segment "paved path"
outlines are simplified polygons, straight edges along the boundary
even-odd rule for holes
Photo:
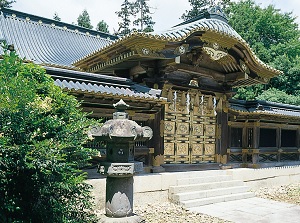
[[[206,214],[217,217],[237,223],[276,223],[300,223],[300,206],[295,205],[266,199],[258,198],[254,197],[254,198],[243,199],[241,200],[224,202],[192,208],[188,209],[197,212]]]

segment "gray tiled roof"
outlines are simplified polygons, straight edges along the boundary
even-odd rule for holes
[[[8,9],[1,9],[0,20],[0,39],[5,40],[9,44],[14,44],[15,48],[20,56],[35,63],[51,65],[53,66],[72,67],[71,63],[82,57],[104,47],[117,37],[111,35],[64,23],[23,13]]]
[[[83,56],[103,47],[110,43],[118,37],[107,34],[60,22],[27,14],[9,9],[0,9],[0,40],[4,40],[9,44],[13,44],[17,52],[21,57],[38,64],[42,64],[54,80],[55,84],[68,91],[80,93],[90,93],[96,95],[111,97],[119,96],[138,99],[141,98],[151,100],[165,100],[160,98],[161,91],[153,89],[134,83],[130,79],[77,71],[73,69],[72,62]]]
[[[217,19],[210,19],[202,18],[204,19],[194,21],[194,22],[189,23],[177,26],[162,32],[156,32],[152,33],[167,38],[176,38],[174,39],[186,38],[192,31],[197,30],[208,31],[212,31],[226,35],[227,35],[235,39],[245,42],[241,36],[227,23],[221,20]]]
[[[229,108],[233,111],[237,111],[243,113],[255,115],[273,115],[287,117],[295,117],[300,118],[300,106],[296,106],[292,105],[284,104],[258,100],[259,101],[250,101],[234,100],[230,100],[230,104]]]
[[[126,78],[115,77],[98,74],[96,74],[71,70],[66,71],[65,69],[59,68],[49,67],[45,67],[47,71],[52,77],[56,85],[60,87],[69,91],[74,91],[80,93],[91,93],[96,95],[109,96],[122,96],[139,99],[140,98],[154,100],[166,100],[160,97],[161,93],[161,90],[152,89],[142,85],[137,84]]]
[[[136,92],[131,89],[128,87],[119,87],[104,85],[90,83],[86,84],[85,82],[76,81],[76,82],[68,80],[64,80],[62,81],[56,78],[55,83],[55,84],[63,89],[72,90],[74,90],[80,92],[85,92],[110,96],[114,96],[118,95],[121,96],[125,96],[137,98],[160,99],[158,97],[152,94],[146,93]]]

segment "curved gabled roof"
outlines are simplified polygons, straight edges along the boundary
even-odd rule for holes
[[[8,43],[6,44],[13,44],[19,55],[29,61],[36,63],[62,67],[74,68],[72,62],[94,51],[102,48],[117,38],[117,37],[104,33],[91,30],[57,21],[44,18],[8,9],[1,9],[0,20],[0,37]]]
[[[162,32],[157,32],[156,35],[157,35],[168,38],[168,39],[177,41],[179,40],[183,40],[189,36],[193,33],[197,31],[210,31],[229,36],[237,40],[245,42],[239,34],[227,23],[218,19],[202,19],[193,22],[177,26]]]
[[[89,54],[74,62],[74,65],[86,69],[88,67],[95,66],[91,62],[99,61],[99,58],[106,58],[106,54],[122,48],[122,46],[129,47],[134,43],[147,45],[151,47],[155,47],[165,45],[169,43],[184,43],[189,38],[198,33],[202,33],[205,37],[204,41],[212,41],[216,42],[219,41],[228,49],[232,49],[237,50],[238,47],[241,54],[245,54],[248,60],[251,61],[252,69],[263,78],[271,78],[282,73],[279,71],[266,64],[259,59],[244,39],[226,22],[215,18],[203,18],[193,22],[181,24],[165,31],[161,32],[143,33],[133,32],[115,41],[96,51]],[[110,64],[109,60],[106,64]]]

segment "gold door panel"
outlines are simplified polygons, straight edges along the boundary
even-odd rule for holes
[[[214,161],[215,154],[216,132],[216,120],[212,96],[207,96],[196,93],[192,94],[190,93],[170,90],[172,92],[168,92],[168,98],[172,103],[166,106],[164,134],[164,154],[166,163],[198,163]],[[184,100],[190,98],[190,102]],[[175,97],[171,98],[172,94]]]

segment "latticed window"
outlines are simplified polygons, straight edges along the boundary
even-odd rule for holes
[[[231,128],[231,147],[242,147],[242,135],[243,129],[241,128]]]
[[[276,147],[276,129],[272,129],[262,128],[260,130],[259,147]]]
[[[296,145],[297,135],[297,131],[295,130],[286,130],[282,129],[281,132],[281,147],[294,147],[298,146]]]

